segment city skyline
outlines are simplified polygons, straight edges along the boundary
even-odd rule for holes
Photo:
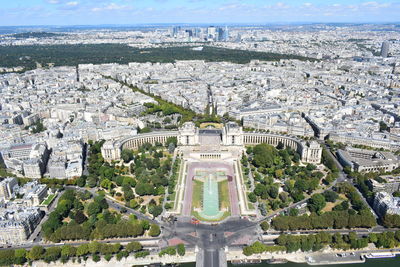
[[[220,24],[229,24],[236,23],[240,24],[297,23],[308,23],[312,22],[329,23],[390,23],[398,22],[398,14],[400,10],[400,1],[367,1],[353,0],[349,1],[337,0],[333,1],[307,0],[302,1],[286,0],[277,1],[259,0],[236,1],[232,0],[211,1],[207,0],[154,0],[146,1],[124,0],[103,0],[99,1],[89,0],[17,0],[12,2],[2,1],[0,26],[47,25],[102,25],[106,24],[123,25],[166,23],[177,24],[181,23]]]

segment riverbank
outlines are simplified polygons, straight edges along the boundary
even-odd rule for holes
[[[75,261],[71,260],[69,262],[65,263],[60,262],[60,261],[48,263],[40,261],[33,262],[31,266],[36,267],[64,267],[68,264],[68,267],[80,267],[84,266],[97,267],[107,267],[111,266],[126,267],[130,267],[138,265],[148,265],[157,263],[161,263],[161,265],[176,263],[192,263],[196,261],[196,253],[194,252],[187,251],[185,256],[174,256],[164,255],[162,258],[157,255],[150,255],[143,258],[135,258],[133,255],[126,258],[122,258],[119,262],[114,256],[110,261],[106,261],[103,257],[99,262],[95,262],[90,258],[85,261],[83,260],[79,263],[76,259]]]
[[[365,263],[365,255],[371,253],[386,252],[390,252],[396,255],[400,255],[400,249],[383,249],[379,250],[375,249],[356,251],[342,251],[330,249],[326,249],[321,252],[313,252],[303,253],[305,252],[287,253],[283,252],[255,254],[250,256],[243,255],[242,250],[239,249],[235,250],[230,250],[226,252],[226,260],[229,262],[235,261],[250,262],[274,260],[282,260],[292,263],[312,265],[332,265],[355,264]],[[197,252],[193,251],[186,251],[186,256],[171,256],[167,255],[160,257],[157,255],[150,255],[143,258],[135,258],[133,255],[126,258],[122,258],[119,262],[114,256],[110,261],[106,261],[103,257],[99,262],[95,262],[90,258],[85,261],[78,262],[77,260],[71,260],[67,263],[63,263],[59,261],[50,263],[46,263],[42,261],[33,262],[32,266],[37,267],[63,267],[67,265],[70,267],[80,267],[84,266],[97,267],[106,267],[110,266],[129,267],[136,265],[143,266],[141,265],[159,264],[163,265],[175,263],[186,264],[195,264]]]
[[[259,260],[264,261],[275,259],[286,260],[284,261],[295,263],[305,263],[309,265],[327,265],[350,264],[365,263],[365,255],[371,253],[386,252],[390,252],[396,255],[400,255],[400,249],[379,249],[371,248],[368,250],[353,250],[345,251],[329,249],[326,249],[320,252],[308,252],[306,253],[302,252],[288,253],[283,252],[255,254],[250,256],[243,255],[242,250],[231,250],[227,252],[227,260],[230,261],[238,261],[238,260],[251,262]]]

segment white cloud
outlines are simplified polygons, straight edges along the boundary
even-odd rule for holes
[[[71,1],[73,2],[67,2],[66,5],[69,6],[76,6],[80,3],[76,1]]]
[[[362,6],[372,8],[376,8],[374,9],[381,8],[386,8],[390,6],[390,4],[388,3],[379,3],[375,1],[368,1],[370,2],[365,2],[361,4]]]
[[[50,4],[58,4],[61,2],[58,0],[48,0],[46,1]]]
[[[284,8],[288,8],[291,6],[284,4],[286,3],[281,2],[277,2],[275,5],[276,8],[281,8],[286,9]]]
[[[96,12],[108,10],[119,10],[128,9],[132,9],[132,7],[124,5],[119,5],[115,3],[110,3],[110,4],[99,7],[95,7],[91,9],[94,12]]]

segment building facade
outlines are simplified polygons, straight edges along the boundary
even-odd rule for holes
[[[378,215],[382,217],[386,215],[387,214],[396,215],[394,214],[400,215],[400,198],[398,197],[394,197],[388,193],[386,192],[379,192],[375,197],[373,205],[373,207],[375,211]]]
[[[400,166],[400,161],[398,157],[392,153],[388,152],[375,151],[350,147],[346,147],[345,150],[338,149],[336,154],[340,163],[344,166],[348,166],[353,170],[359,172],[381,172],[379,171],[388,172],[392,171]]]
[[[165,144],[170,137],[177,137],[178,147],[212,146],[215,151],[219,150],[223,147],[243,147],[246,145],[254,145],[262,143],[266,143],[275,146],[281,143],[286,147],[290,147],[300,154],[303,162],[320,164],[322,153],[322,148],[316,141],[307,142],[295,137],[263,133],[251,132],[243,132],[243,129],[235,123],[228,123],[220,129],[210,127],[205,129],[197,128],[193,122],[187,122],[177,131],[169,131],[157,132],[145,134],[141,134],[119,140],[107,141],[102,148],[102,155],[104,159],[108,161],[121,159],[121,151],[124,149],[136,149],[145,143],[155,144],[157,142]]]
[[[5,245],[17,245],[25,243],[40,222],[43,216],[43,212],[39,208],[35,207],[13,208],[8,208],[0,207],[0,244]]]

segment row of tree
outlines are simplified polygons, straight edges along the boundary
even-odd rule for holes
[[[136,258],[143,257],[150,254],[149,251],[143,249],[142,245],[138,242],[134,241],[129,243],[123,247],[120,243],[112,244],[106,244],[93,241],[95,242],[87,243],[77,246],[67,245],[45,248],[41,246],[35,246],[28,250],[22,248],[20,249],[16,249],[0,250],[0,266],[10,266],[14,264],[21,265],[27,262],[31,263],[34,261],[42,260],[48,263],[60,260],[63,263],[67,263],[69,260],[81,262],[82,260],[86,261],[90,255],[95,262],[99,261],[102,255],[108,261],[115,256],[118,261],[125,257],[128,257],[132,252]]]
[[[158,255],[161,257],[165,255],[168,255],[173,256],[177,254],[181,256],[184,256],[186,252],[186,250],[184,244],[179,244],[176,246],[171,246],[164,249],[160,251]]]
[[[323,232],[317,234],[307,235],[286,235],[288,234],[281,235],[275,240],[276,244],[275,246],[268,246],[258,241],[249,246],[243,247],[243,254],[247,256],[254,254],[258,254],[266,252],[272,252],[285,251],[289,253],[299,251],[305,252],[312,251],[319,251],[326,247],[342,250],[357,249],[367,248],[369,244],[372,243],[378,248],[394,248],[400,246],[400,231],[395,232],[386,232],[378,234],[372,233],[367,236],[361,237],[357,237],[356,232],[351,232],[348,234],[339,234],[341,233],[330,234]]]
[[[320,215],[313,213],[311,215],[293,216],[279,216],[273,219],[271,223],[274,229],[281,231],[296,230],[323,229],[363,228],[369,228],[375,226],[376,222],[373,216],[369,213],[352,214],[348,211],[330,211],[332,212],[327,212]]]
[[[285,247],[287,252],[295,252],[300,250],[304,252],[313,251],[318,251],[328,246],[334,249],[348,250],[349,249],[359,249],[364,248],[368,246],[369,240],[367,237],[358,238],[356,233],[352,232],[349,234],[345,234],[343,235],[338,233],[334,234],[330,234],[322,232],[321,233],[310,235],[280,235],[276,241],[278,245]]]

